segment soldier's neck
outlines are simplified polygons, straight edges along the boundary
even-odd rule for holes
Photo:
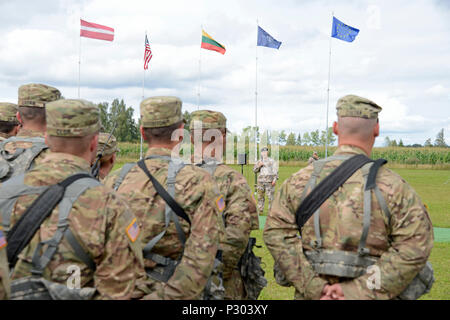
[[[179,142],[177,141],[170,143],[162,143],[156,142],[152,143],[148,143],[148,148],[163,148],[171,150],[179,144]]]
[[[46,126],[39,125],[32,123],[25,123],[24,125],[23,123],[21,130],[27,130],[37,132],[42,132],[44,134],[46,131]]]

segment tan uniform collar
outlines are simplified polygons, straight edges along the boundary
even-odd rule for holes
[[[153,155],[167,156],[171,156],[171,149],[159,147],[158,148],[152,147],[153,148],[149,148],[145,156],[147,157]]]
[[[90,164],[84,159],[74,155],[65,153],[55,152],[49,152],[47,156],[42,160],[42,163],[65,163],[72,167],[73,167],[74,171],[85,171],[90,172]]]
[[[367,156],[368,156],[365,151],[360,148],[356,146],[350,145],[342,145],[338,147],[334,154],[334,155],[353,154],[363,154]]]
[[[10,137],[11,136],[5,133],[0,132],[0,141],[4,140]]]
[[[42,132],[26,129],[20,129],[17,135],[17,137],[44,137],[44,133]]]

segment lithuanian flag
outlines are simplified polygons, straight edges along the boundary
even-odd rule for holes
[[[203,30],[202,31],[202,37],[201,48],[203,48],[209,50],[216,51],[222,54],[224,54],[226,50],[225,47],[216,41],[208,34]]]

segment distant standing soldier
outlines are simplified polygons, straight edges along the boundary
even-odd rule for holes
[[[99,160],[100,164],[99,175],[100,181],[103,181],[106,176],[110,173],[113,168],[116,161],[116,154],[119,150],[117,146],[117,141],[114,135],[110,135],[110,133],[99,133],[99,143],[97,153],[97,157],[101,156]]]
[[[382,108],[370,100],[352,95],[338,99],[337,108],[338,121],[333,123],[333,131],[338,137],[338,148],[332,157],[318,161],[294,174],[284,182],[277,194],[273,208],[268,217],[263,234],[264,240],[278,267],[274,270],[279,283],[295,286],[295,299],[415,299],[429,290],[434,279],[431,267],[427,261],[433,245],[433,229],[429,215],[418,195],[399,175],[382,166],[386,160],[380,159],[374,162],[368,158],[372,151],[375,139],[379,134],[378,114]]]
[[[9,261],[12,270],[12,299],[26,299],[33,295],[40,299],[56,299],[55,295],[62,299],[68,299],[77,292],[77,285],[82,289],[95,288],[87,297],[81,294],[87,290],[80,291],[80,295],[85,298],[93,297],[97,299],[130,299],[134,291],[138,275],[144,276],[142,252],[138,222],[126,203],[111,190],[102,185],[90,175],[90,166],[96,155],[100,125],[99,108],[86,100],[60,100],[46,104],[47,133],[46,140],[51,151],[40,164],[28,172],[11,178],[0,187],[0,209],[3,231],[8,232],[8,251],[13,248],[13,244],[22,243],[22,237],[37,228],[21,251],[19,246]],[[34,203],[53,189],[45,188],[58,184],[58,189],[67,184],[61,201],[54,206],[49,204],[51,199],[43,204],[38,205]],[[39,227],[30,217],[45,217]],[[48,292],[36,291],[37,283],[44,284]],[[49,216],[45,218],[48,205]]]
[[[261,160],[257,161],[254,166],[253,170],[255,173],[259,173],[257,181],[258,208],[259,215],[262,215],[264,210],[265,194],[267,195],[269,203],[268,210],[269,211],[271,210],[272,202],[273,200],[276,182],[278,179],[278,171],[276,163],[274,159],[268,157],[268,148],[262,148],[261,153]]]
[[[220,214],[224,209],[223,199],[214,191],[215,183],[210,175],[202,169],[192,165],[185,165],[178,155],[172,158],[172,150],[180,141],[170,139],[175,130],[184,128],[184,121],[181,109],[182,103],[178,97],[152,97],[141,101],[141,133],[149,148],[144,160],[137,163],[125,164],[121,170],[115,172],[107,177],[105,184],[116,190],[127,199],[142,225],[142,244],[148,281],[147,286],[141,289],[147,294],[143,299],[200,299],[212,271],[219,245],[219,235],[224,232]]]
[[[212,149],[212,154],[204,154],[207,147],[212,145],[210,139],[204,139],[206,130],[216,129],[217,131],[214,141],[221,150],[222,155],[226,148],[226,117],[220,112],[205,110],[192,112],[190,125],[192,142],[196,134],[194,125],[195,121],[201,122],[201,127],[197,128],[201,133],[202,140],[198,141],[202,143],[200,163],[196,164],[209,172],[214,178],[218,186],[220,193],[224,196],[225,208],[222,214],[225,224],[226,241],[221,245],[223,252],[223,259],[224,267],[223,276],[225,291],[225,299],[240,300],[247,298],[244,285],[240,272],[238,268],[238,264],[245,250],[248,243],[251,230],[259,230],[259,225],[258,214],[252,192],[245,178],[237,171],[222,163],[223,158]],[[220,137],[222,143],[219,145]]]
[[[0,102],[0,142],[8,138],[17,134],[19,127],[19,123],[16,117],[17,109],[17,105],[12,103]]]
[[[316,151],[314,151],[312,157],[310,157],[308,161],[308,165],[309,165],[318,160],[319,160],[319,159],[318,155]]]
[[[3,182],[14,176],[24,172],[30,169],[35,165],[39,164],[47,152],[48,148],[44,141],[44,137],[46,129],[46,123],[45,108],[47,103],[60,99],[61,95],[60,91],[53,87],[42,84],[27,84],[18,88],[18,106],[17,119],[21,126],[17,135],[9,138],[0,143],[0,182]]]

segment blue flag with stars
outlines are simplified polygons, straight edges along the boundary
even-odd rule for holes
[[[354,28],[345,24],[339,20],[337,18],[333,17],[333,21],[332,32],[331,36],[338,39],[348,42],[353,42],[358,34],[359,33],[359,29]]]
[[[278,41],[275,39],[273,37],[260,27],[258,26],[257,46],[263,46],[271,48],[279,49],[279,46],[280,48],[282,42]]]

